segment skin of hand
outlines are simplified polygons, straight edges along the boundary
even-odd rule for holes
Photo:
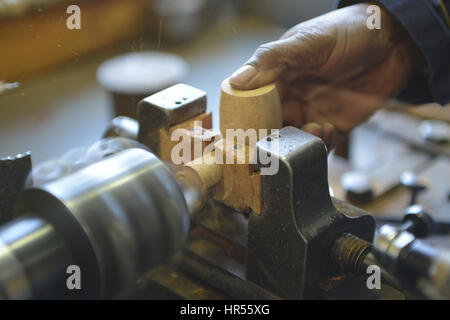
[[[284,124],[300,128],[323,139],[329,150],[355,127],[366,120],[377,110],[384,107],[388,98],[393,96],[403,88],[416,66],[420,61],[420,55],[403,29],[389,13],[381,7],[381,29],[369,29],[366,23],[369,16],[367,9],[372,3],[362,3],[333,11],[295,26],[286,32],[279,40],[261,45],[247,62],[230,77],[229,81],[234,88],[243,90],[254,89],[272,82],[276,83],[282,103]]]

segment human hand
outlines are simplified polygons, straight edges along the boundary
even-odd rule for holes
[[[383,107],[386,99],[396,94],[405,85],[420,56],[404,30],[386,10],[381,9],[381,29],[369,29],[366,24],[368,18],[367,9],[370,3],[362,3],[337,10],[297,25],[285,33],[280,40],[261,45],[247,62],[230,77],[230,84],[237,89],[254,89],[272,82],[276,82],[283,108],[283,118],[286,125],[292,125],[309,132],[323,139],[330,149],[341,138],[345,136],[356,126],[366,120],[377,110]]]

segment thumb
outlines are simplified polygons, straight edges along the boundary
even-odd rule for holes
[[[229,79],[230,84],[235,88],[244,90],[255,89],[278,80],[281,75],[289,68],[290,52],[289,47],[291,43],[290,39],[284,39],[261,45],[247,62],[235,72],[233,73]]]

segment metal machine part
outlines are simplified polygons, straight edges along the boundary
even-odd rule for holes
[[[139,103],[138,110],[139,126],[138,141],[149,147],[151,151],[157,155],[160,155],[160,129],[167,129],[172,125],[185,121],[206,111],[207,100],[205,92],[190,86],[183,84],[178,84],[155,94],[143,100]]]
[[[331,259],[328,249],[342,233],[351,233],[368,241],[372,240],[375,224],[373,217],[361,213],[354,215],[338,205],[336,209],[329,194],[327,174],[327,154],[325,146],[320,139],[293,127],[286,127],[279,131],[278,136],[260,140],[257,144],[257,148],[269,153],[279,161],[279,170],[277,175],[263,175],[263,211],[261,216],[250,214],[248,224],[247,265],[246,278],[284,298],[292,299],[309,298],[317,298],[321,296],[320,285],[326,283],[332,276]],[[279,149],[270,148],[274,138],[279,138]]]
[[[422,206],[418,205],[412,205],[407,208],[405,216],[404,216],[402,225],[399,228],[402,230],[407,231],[413,234],[417,238],[424,238],[429,235],[434,223],[434,219],[430,216]]]
[[[450,128],[449,124],[443,121],[435,120],[423,120],[418,127],[418,130],[421,136],[426,140],[434,143],[441,144],[448,143],[450,140]]]
[[[361,170],[359,169],[347,172],[343,177],[341,182],[346,192],[347,199],[359,204],[366,203],[381,196],[399,184],[401,175],[406,171],[414,171],[420,169],[429,159],[428,155],[412,150],[401,154],[396,158],[388,161],[379,167]]]
[[[450,299],[450,251],[438,248],[422,240],[417,240],[416,235],[410,232],[415,232],[419,235],[423,234],[423,228],[417,228],[424,222],[416,222],[421,219],[418,217],[413,220],[406,220],[399,228],[387,224],[382,226],[376,233],[373,244],[350,234],[345,234],[336,240],[332,248],[332,253],[335,257],[335,262],[339,269],[345,273],[364,274],[369,266],[375,265],[381,268],[381,274],[384,282],[402,291],[408,296],[416,298],[441,299]]]
[[[272,150],[274,161],[279,161],[279,171],[275,175],[263,177],[263,190],[264,210],[261,216],[252,213],[248,216],[221,205],[209,199],[200,213],[193,217],[192,226],[184,251],[171,263],[149,273],[147,277],[149,291],[154,292],[158,290],[171,294],[173,298],[193,298],[189,289],[193,283],[203,291],[202,298],[216,298],[218,292],[224,297],[240,299],[323,298],[327,297],[327,289],[336,273],[329,249],[337,238],[346,232],[354,233],[368,241],[372,240],[375,224],[373,218],[362,211],[346,203],[330,198],[328,191],[325,147],[319,139],[300,130],[290,127],[285,127],[275,136],[269,139],[280,139],[280,147],[278,151]],[[269,150],[267,138],[258,141],[258,148]],[[176,282],[170,281],[172,272],[177,274]],[[215,290],[205,288],[204,283]]]
[[[62,298],[61,291],[70,297],[91,298],[111,298],[123,297],[133,291],[139,277],[151,268],[159,264],[182,248],[189,228],[189,213],[182,191],[168,168],[152,154],[142,149],[127,149],[62,178],[39,186],[26,189],[20,197],[16,212],[20,218],[0,228],[0,266],[16,266],[16,268],[0,267],[0,286],[3,290],[2,295],[7,298],[43,298],[42,286],[45,282],[45,292]],[[63,287],[67,281],[61,281],[61,276],[71,264],[78,265],[82,273],[82,288],[73,292]],[[17,281],[21,284],[19,291],[15,285]]]
[[[339,269],[344,272],[349,272],[357,274],[364,274],[368,266],[379,263],[374,255],[372,243],[361,239],[351,234],[344,234],[333,243],[332,251]],[[434,222],[430,215],[420,205],[415,205],[407,208],[402,224],[397,227],[392,227],[389,225],[390,230],[405,231],[407,235],[410,235],[409,239],[419,238],[423,238],[428,235],[433,227]],[[392,275],[388,275],[387,271],[383,269],[383,273],[388,283],[393,284],[397,288],[401,287]],[[385,243],[387,253],[389,245]],[[380,261],[385,264],[387,261]]]
[[[327,293],[344,271],[360,274],[368,265],[382,263],[383,279],[394,287],[401,288],[402,279],[397,277],[396,271],[411,265],[421,267],[420,262],[429,267],[417,283],[432,291],[438,279],[447,281],[450,268],[444,255],[412,249],[417,241],[406,236],[396,240],[406,244],[398,250],[389,243],[395,236],[385,240],[385,257],[377,254],[383,251],[382,241],[372,247],[375,225],[373,217],[347,203],[330,198],[327,177],[327,151],[320,139],[292,127],[285,127],[276,134],[261,139],[257,144],[257,154],[269,156],[279,166],[276,174],[262,176],[262,215],[237,212],[215,201],[201,189],[197,174],[189,174],[189,169],[164,164],[153,154],[138,148],[122,150],[121,144],[99,143],[89,149],[97,162],[54,180],[26,190],[19,199],[16,220],[0,228],[0,295],[5,298],[115,298],[135,296],[133,290],[145,289],[146,297],[207,298],[267,299],[327,298]],[[206,110],[206,96],[203,91],[184,85],[177,85],[141,101],[138,139],[157,153],[159,149],[158,131],[185,121],[190,121]],[[411,210],[398,234],[424,233],[430,226],[423,212]],[[82,290],[70,291],[66,285],[66,268],[75,264],[82,269]],[[255,164],[251,171],[262,173],[263,164]],[[187,170],[180,180],[174,179],[178,170]]]
[[[18,195],[23,189],[26,179],[30,172],[32,167],[30,151],[25,153],[16,155],[15,157],[9,157],[0,159],[0,224],[8,221],[12,219],[14,205]]]
[[[128,117],[122,116],[114,118],[111,122],[110,126],[105,130],[104,137],[121,137],[130,139],[137,140],[139,129],[139,123],[134,119]]]
[[[174,174],[177,178],[177,181],[182,191],[190,214],[193,215],[201,210],[205,204],[207,196],[202,190],[202,182],[200,178],[192,168],[185,166],[176,166],[170,163],[166,163],[166,164]],[[178,171],[183,171],[183,175],[177,175]]]
[[[38,185],[59,179],[65,176],[73,173],[83,168],[102,160],[107,157],[126,149],[135,148],[143,149],[149,151],[146,147],[134,140],[122,137],[107,137],[109,138],[104,138],[87,147],[78,147],[67,152],[59,158],[55,158],[39,164],[34,167],[29,177],[33,180],[34,184]],[[31,179],[29,183],[27,180],[27,184],[31,185]]]
[[[54,227],[42,218],[31,216],[24,216],[3,226],[0,230],[0,299],[30,299],[73,298],[77,297],[75,293],[68,290],[66,286],[66,268],[75,263],[66,245]]]
[[[400,181],[402,185],[410,190],[411,194],[410,206],[415,205],[417,201],[418,195],[429,187],[431,183],[427,178],[419,176],[419,175],[411,171],[406,171],[402,173],[400,177]]]
[[[367,271],[369,267],[375,265],[380,267],[382,282],[398,290],[403,291],[402,287],[397,279],[383,268],[381,268],[377,259],[373,253],[372,243],[368,242],[353,235],[347,233],[339,237],[333,244],[331,254],[338,272],[344,276],[350,275],[358,275],[367,276]]]
[[[405,288],[416,296],[434,299],[450,299],[450,252],[433,246],[421,240],[417,240],[414,235],[406,231],[388,225],[384,225],[377,233],[374,242],[374,253],[381,265],[385,267],[387,271],[397,277]]]

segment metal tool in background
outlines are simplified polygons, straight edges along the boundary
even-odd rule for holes
[[[422,120],[418,127],[418,130],[423,139],[432,143],[439,144],[448,144],[450,141],[450,125],[444,121],[436,120]]]
[[[403,112],[399,112],[384,110],[379,110],[369,121],[367,126],[375,130],[379,130],[385,134],[390,138],[399,139],[419,150],[431,155],[443,155],[450,156],[449,129],[449,124],[441,121],[429,120],[422,120]]]
[[[441,121],[420,120],[410,115],[402,113],[382,110],[378,113],[367,123],[355,129],[352,135],[352,149],[351,165],[353,169],[343,174],[341,178],[342,189],[347,192],[339,195],[356,204],[375,210],[377,215],[382,215],[385,220],[389,213],[397,216],[401,210],[394,203],[388,204],[387,199],[393,199],[393,194],[400,197],[396,203],[407,202],[404,198],[404,189],[410,190],[412,198],[420,198],[419,203],[426,206],[438,223],[448,223],[450,206],[448,199],[448,184],[450,163],[447,150],[450,145],[446,142],[447,138],[448,124]]]
[[[412,172],[421,168],[431,159],[428,155],[415,151],[410,151],[401,154],[397,157],[389,161],[378,167],[364,170],[354,170],[344,173],[341,178],[341,183],[346,192],[347,199],[355,203],[364,204],[381,196],[401,183],[400,178],[405,171]]]
[[[139,128],[139,123],[134,119],[124,116],[118,116],[113,119],[110,124],[105,131],[103,135],[105,137],[122,137],[133,140],[137,140],[138,136]]]

